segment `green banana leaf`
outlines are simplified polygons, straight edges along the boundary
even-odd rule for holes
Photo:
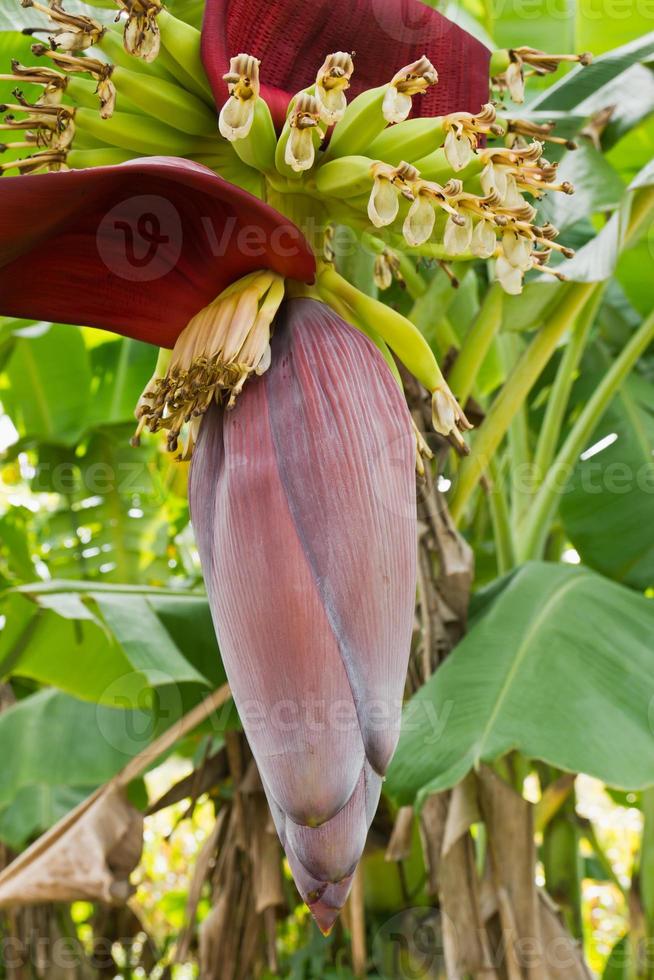
[[[53,686],[78,698],[112,707],[151,708],[157,691],[165,687],[181,703],[180,686],[190,685],[196,700],[206,695],[208,688],[219,686],[225,678],[205,596],[139,587],[126,587],[67,582],[27,585],[7,591],[1,604],[7,622],[0,635],[0,678],[22,677]]]
[[[75,444],[84,430],[91,400],[92,373],[89,355],[81,331],[68,326],[36,324],[17,328],[13,334],[13,346],[5,366],[5,377],[0,396],[7,412],[11,415],[21,436],[67,445]]]
[[[654,32],[650,32],[606,53],[596,58],[590,66],[578,67],[562,77],[544,93],[535,97],[529,104],[529,110],[574,110],[587,99],[601,90],[633,65],[649,61],[654,57]]]
[[[577,150],[566,153],[562,160],[558,170],[557,179],[570,182],[576,188],[573,195],[558,194],[550,196],[548,200],[548,215],[557,228],[562,231],[571,225],[599,212],[612,212],[621,202],[625,189],[625,184],[604,156],[588,141],[582,141]]]
[[[11,752],[4,753],[0,776],[0,809],[4,809],[27,787],[53,788],[62,787],[83,790],[93,789],[109,779],[150,742],[153,736],[152,718],[148,712],[136,710],[122,711],[77,700],[54,690],[43,690],[25,698],[0,714],[0,744],[11,747]]]
[[[585,568],[535,562],[523,566],[504,583],[465,638],[405,708],[401,739],[384,787],[399,803],[421,802],[428,794],[450,788],[481,762],[492,762],[513,749],[567,771],[585,772],[617,787],[635,789],[654,784],[654,755],[651,750],[654,719],[654,602]]]
[[[598,282],[610,278],[614,272],[624,243],[627,224],[634,201],[638,196],[646,194],[651,195],[654,182],[654,161],[650,161],[639,173],[629,185],[620,204],[598,234],[581,247],[573,258],[565,261],[564,267],[565,275],[569,280],[579,282]]]
[[[641,590],[654,585],[654,523],[651,518],[654,502],[654,386],[635,374],[627,381],[599,425],[590,442],[591,447],[608,437],[615,440],[595,455],[579,460],[562,497],[560,510],[566,533],[586,564],[609,577]],[[599,381],[599,374],[590,374],[585,380],[590,387]]]

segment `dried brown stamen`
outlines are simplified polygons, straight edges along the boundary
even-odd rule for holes
[[[32,8],[46,15],[59,29],[54,32],[50,38],[51,44],[64,51],[78,52],[82,51],[98,42],[104,35],[106,29],[98,21],[86,16],[71,15],[64,10],[60,0],[49,0],[49,5],[42,4],[36,0],[20,0],[22,6],[26,8]]]
[[[127,13],[127,21],[124,34],[124,46],[127,52],[147,62],[155,61],[160,49],[160,35],[157,18],[162,8],[161,0],[115,0],[121,10]]]
[[[507,122],[507,132],[512,140],[518,140],[523,138],[536,139],[542,142],[549,142],[553,144],[561,145],[570,150],[577,150],[577,144],[573,141],[566,138],[552,135],[556,123],[550,122],[539,124],[529,120],[519,119],[509,119]]]

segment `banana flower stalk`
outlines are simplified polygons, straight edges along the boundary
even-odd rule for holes
[[[297,886],[323,931],[329,930],[347,895],[397,739],[412,624],[415,592],[415,444],[409,412],[397,382],[374,343],[316,299],[291,298],[277,305],[269,369],[246,386],[232,410],[210,397],[192,459],[189,499],[204,575],[227,674]],[[309,283],[315,276],[315,260],[300,230],[270,207],[191,161],[151,158],[108,168],[5,179],[0,185],[0,295],[3,314],[92,325],[167,347],[175,347],[201,311],[211,310],[215,292],[229,294],[231,284],[250,283],[263,276]],[[152,255],[136,255],[131,235],[139,228],[155,244]],[[255,228],[261,233],[253,255],[242,247],[241,236]],[[220,315],[209,320],[207,335],[219,327]],[[223,238],[220,254],[213,254],[210,243]],[[257,320],[257,302],[246,326]]]

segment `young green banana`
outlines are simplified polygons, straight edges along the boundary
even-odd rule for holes
[[[121,28],[109,24],[102,38],[97,42],[96,47],[103,52],[111,63],[135,71],[139,71],[152,81],[153,75],[159,78],[164,78],[170,81],[174,81],[174,77],[165,68],[163,62],[159,59],[149,63],[143,62],[126,51],[123,44]]]
[[[384,97],[390,85],[386,84],[363,92],[349,103],[341,120],[336,124],[324,160],[367,153],[370,145],[386,128],[388,124],[383,113]]]
[[[229,154],[221,152],[220,144],[216,153],[192,155],[191,159],[207,167],[231,183],[243,188],[256,197],[263,198],[264,194],[264,186],[262,174],[258,170],[245,166],[236,156],[227,143],[225,150],[229,150]]]
[[[76,131],[88,134],[104,143],[126,150],[148,155],[156,155],[165,154],[181,156],[187,156],[194,153],[211,152],[215,147],[215,141],[203,140],[180,132],[153,118],[143,115],[117,112],[109,119],[102,120],[96,111],[82,107],[76,110],[75,117]]]
[[[135,158],[138,154],[110,147],[95,149],[74,149],[69,152],[66,161],[67,165],[73,169],[82,169],[101,166],[114,166]]]
[[[69,97],[77,105],[98,111],[99,105],[98,87],[96,82],[84,77],[74,75],[70,75],[66,82],[65,95]],[[126,97],[120,95],[120,108],[130,112],[140,112],[139,108]]]
[[[316,186],[321,195],[338,198],[349,198],[361,195],[369,195],[372,187],[373,179],[371,168],[374,161],[366,156],[346,156],[320,164],[315,174],[315,180]]]
[[[168,10],[162,9],[157,19],[164,56],[164,64],[169,65],[165,56],[169,55],[197,94],[214,104],[213,95],[204,68],[201,57],[201,34],[197,29],[173,16]]]
[[[368,147],[366,152],[373,158],[395,166],[404,161],[411,163],[442,146],[445,134],[443,127],[442,117],[429,118],[429,117],[405,120],[384,130]]]
[[[247,136],[241,139],[234,140],[231,145],[238,156],[246,165],[263,173],[275,170],[275,158],[277,146],[277,138],[271,114],[268,106],[264,99],[260,97],[255,100],[254,117],[251,128]]]
[[[442,147],[412,162],[423,179],[445,184],[449,179],[454,178],[465,181],[478,175],[485,166],[482,160],[477,154],[461,171],[455,171],[447,160],[444,149]]]
[[[158,119],[176,129],[193,136],[212,136],[216,131],[216,122],[214,114],[203,101],[185,89],[164,79],[158,79],[155,86],[144,73],[116,66],[111,77],[117,89],[119,101],[123,94],[141,111]]]
[[[323,139],[324,131],[320,125],[318,104],[313,96],[304,91],[298,93],[291,102],[286,120],[275,149],[275,168],[280,175],[292,180],[300,179],[303,172],[309,170],[314,166],[318,149]],[[303,154],[299,157],[295,154]]]

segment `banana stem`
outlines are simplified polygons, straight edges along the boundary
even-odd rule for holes
[[[502,469],[495,458],[490,462],[489,471],[491,479],[491,484],[489,492],[489,505],[494,536],[498,575],[503,575],[510,571],[515,565],[515,549],[510,518],[510,514]]]
[[[82,107],[75,110],[75,121],[77,130],[91,136],[104,144],[146,155],[158,155],[164,153],[175,156],[189,156],[209,151],[219,145],[218,140],[211,140],[183,133],[152,117],[138,114],[116,112],[110,119],[101,119],[97,111]]]
[[[201,34],[197,29],[173,16],[168,10],[162,9],[157,18],[164,53],[164,57],[169,56],[168,63],[172,60],[170,67],[174,75],[179,68],[192,87],[195,93],[209,102],[212,108],[215,104],[213,94],[201,59]]]
[[[403,385],[397,365],[387,345],[379,333],[361,321],[347,304],[336,295],[324,288],[321,291],[321,298],[347,323],[366,335],[376,345],[386,362],[401,390],[403,390]]]
[[[448,379],[451,389],[461,404],[464,405],[471,393],[483,362],[501,325],[503,306],[503,291],[496,282],[487,291],[478,314],[465,339]]]
[[[654,312],[643,323],[623,349],[582,411],[555,459],[531,506],[520,535],[519,558],[523,561],[541,556],[543,550],[550,522],[557,505],[562,485],[614,396],[642,354],[654,339]]]
[[[654,788],[647,788],[642,793],[642,802],[641,806],[644,817],[644,821],[639,874],[641,895],[647,923],[648,935],[650,939],[654,938]]]
[[[545,415],[538,439],[534,460],[534,478],[538,485],[544,481],[555,454],[577,369],[586,345],[587,340],[604,292],[603,288],[599,289],[593,299],[589,302],[579,318],[563,354],[548,400]]]
[[[574,283],[563,287],[561,298],[555,309],[520,359],[512,375],[505,384],[479,429],[473,447],[472,454],[463,461],[451,503],[451,512],[455,522],[460,521],[467,503],[479,480],[488,467],[489,461],[505,436],[514,417],[554,352],[560,339],[571,326],[589,298],[597,288],[597,284]]]
[[[511,501],[512,520],[514,527],[518,526],[521,517],[528,507],[528,483],[527,478],[531,471],[531,453],[526,405],[524,401],[518,408],[510,423],[508,433],[508,442],[513,478]],[[517,333],[508,332],[499,337],[499,349],[506,377],[510,377],[519,362],[521,354],[524,349],[524,343]]]
[[[323,287],[343,300],[367,326],[379,332],[385,341],[407,368],[431,393],[445,383],[444,379],[433,353],[426,340],[413,323],[401,314],[382,303],[366,295],[351,285],[330,266],[325,266],[319,277],[319,288]]]

